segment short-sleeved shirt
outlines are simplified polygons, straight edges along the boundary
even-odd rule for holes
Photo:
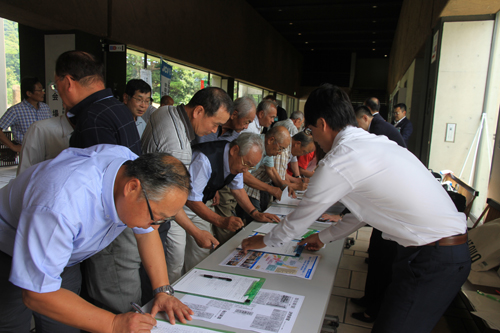
[[[254,177],[266,183],[270,183],[272,181],[269,177],[266,172],[266,167],[274,167],[274,163],[275,161],[273,156],[268,156],[265,150],[263,152],[262,158],[251,173]],[[252,197],[260,201],[260,191],[251,187],[244,185],[244,187],[249,197]],[[265,134],[261,134],[261,137],[265,146]]]
[[[259,120],[257,116],[255,116],[254,121],[249,124],[248,128],[243,130],[241,133],[250,133],[261,134],[263,130],[263,126],[261,126]]]
[[[43,161],[56,157],[60,152],[69,147],[69,140],[72,133],[73,129],[65,114],[33,123],[26,133],[22,147],[18,169],[17,173],[20,173],[31,166]]]
[[[203,201],[203,193],[212,175],[212,166],[207,156],[199,151],[195,151],[189,169],[191,177],[191,183],[192,189],[188,197],[188,201]],[[229,143],[225,145],[223,162],[224,166],[224,179],[229,176],[230,172],[229,161]],[[228,186],[231,189],[243,189],[243,173],[238,173]]]
[[[66,266],[72,266],[95,254],[105,248],[127,227],[119,218],[114,201],[114,184],[117,173],[124,162],[138,158],[128,148],[116,145],[97,145],[86,149],[69,148],[63,151],[54,159],[42,162],[22,173],[0,190],[0,251],[13,257],[10,281],[21,288],[41,293],[56,291],[60,288],[61,280],[60,275]],[[150,233],[153,229],[133,228],[134,233]]]
[[[113,144],[127,147],[137,155],[141,155],[141,143],[137,128],[133,116],[128,107],[113,97],[111,89],[105,89],[92,94],[81,101],[68,111],[73,116],[69,119],[75,126],[74,132],[70,139],[70,147],[84,148],[99,144]]]
[[[49,106],[43,102],[39,102],[39,109],[37,109],[25,99],[23,101],[9,108],[0,119],[0,128],[5,130],[9,127],[11,127],[13,138],[17,143],[22,144],[24,136],[31,124],[37,121],[50,118],[51,114]]]
[[[188,169],[192,156],[191,143],[195,137],[194,129],[184,108],[184,104],[176,107],[172,106],[165,106],[161,107],[152,113],[142,137],[142,149],[145,153],[160,152],[169,153],[181,161]]]

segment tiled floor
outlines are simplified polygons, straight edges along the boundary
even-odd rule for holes
[[[345,249],[337,273],[329,305],[326,314],[339,317],[339,326],[336,332],[343,333],[366,333],[370,332],[373,325],[359,321],[351,317],[351,313],[364,311],[364,309],[353,304],[349,298],[361,298],[364,294],[364,288],[368,266],[365,262],[365,259],[368,255],[367,251],[372,227],[363,227],[350,236],[356,239],[355,244],[348,249]],[[475,328],[470,314],[460,302],[456,300],[437,324],[432,333],[461,333],[478,332],[477,328]],[[329,333],[334,331],[325,329],[321,332]]]

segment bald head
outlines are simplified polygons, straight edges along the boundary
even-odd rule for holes
[[[265,138],[265,142],[266,154],[270,156],[275,156],[279,154],[288,148],[290,144],[291,138],[290,134],[286,127],[282,126],[275,126],[270,129],[266,134]]]

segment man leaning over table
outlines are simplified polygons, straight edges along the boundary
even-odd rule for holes
[[[51,160],[39,163],[23,172],[0,191],[0,293],[2,297],[0,304],[0,331],[29,332],[32,310],[50,318],[49,326],[37,327],[36,332],[73,332],[63,324],[91,332],[127,332],[150,331],[156,322],[154,315],[159,311],[166,311],[171,323],[175,323],[174,313],[184,324],[193,312],[172,295],[157,224],[163,223],[182,209],[190,189],[188,170],[180,161],[167,154],[156,153],[143,155],[139,158],[126,147],[115,145],[97,145],[84,149],[69,148]],[[156,293],[151,315],[129,312],[116,315],[93,305],[80,298],[76,292],[61,287],[61,273],[105,248],[127,227],[133,228],[140,254]],[[82,283],[79,274],[62,277],[62,283],[69,282],[77,286]]]
[[[356,120],[351,103],[346,93],[336,86],[325,84],[312,92],[305,105],[306,125],[321,148],[328,153],[321,161],[299,206],[269,233],[265,237],[257,236],[244,240],[242,244],[244,250],[257,249],[266,246],[278,246],[302,234],[325,210],[339,200],[352,212],[336,224],[303,240],[309,250],[318,250],[326,243],[344,238],[364,225],[369,224],[383,232],[383,237],[397,242],[397,255],[393,267],[393,277],[374,325],[373,332],[430,332],[456,295],[467,278],[470,268],[470,256],[467,245],[467,228],[464,214],[458,212],[448,195],[420,161],[413,154],[384,137],[376,136],[356,127]],[[407,175],[411,175],[411,186],[404,186],[408,181]]]
[[[260,135],[252,133],[243,133],[230,143],[225,141],[208,142],[193,146],[193,158],[189,168],[191,177],[192,189],[188,197],[186,205],[189,209],[185,209],[187,215],[199,229],[210,231],[212,226],[235,232],[245,225],[239,217],[234,216],[224,217],[214,212],[211,202],[217,191],[227,185],[239,206],[256,220],[264,222],[280,222],[276,215],[259,212],[252,204],[246,192],[243,188],[243,173],[254,167],[261,159],[264,148],[264,144]],[[210,250],[198,247],[194,239],[190,235],[187,240],[184,268],[187,272],[210,254]]]

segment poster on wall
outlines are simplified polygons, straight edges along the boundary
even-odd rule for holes
[[[151,70],[145,69],[141,69],[140,72],[140,78],[147,83],[152,87],[152,74]]]
[[[170,86],[170,82],[172,77],[172,66],[162,59],[161,60],[161,88],[160,93],[161,97],[166,96],[164,95],[169,95]]]
[[[432,51],[431,60],[431,64],[434,63],[437,57],[438,40],[439,34],[439,29],[434,35],[433,40]]]

